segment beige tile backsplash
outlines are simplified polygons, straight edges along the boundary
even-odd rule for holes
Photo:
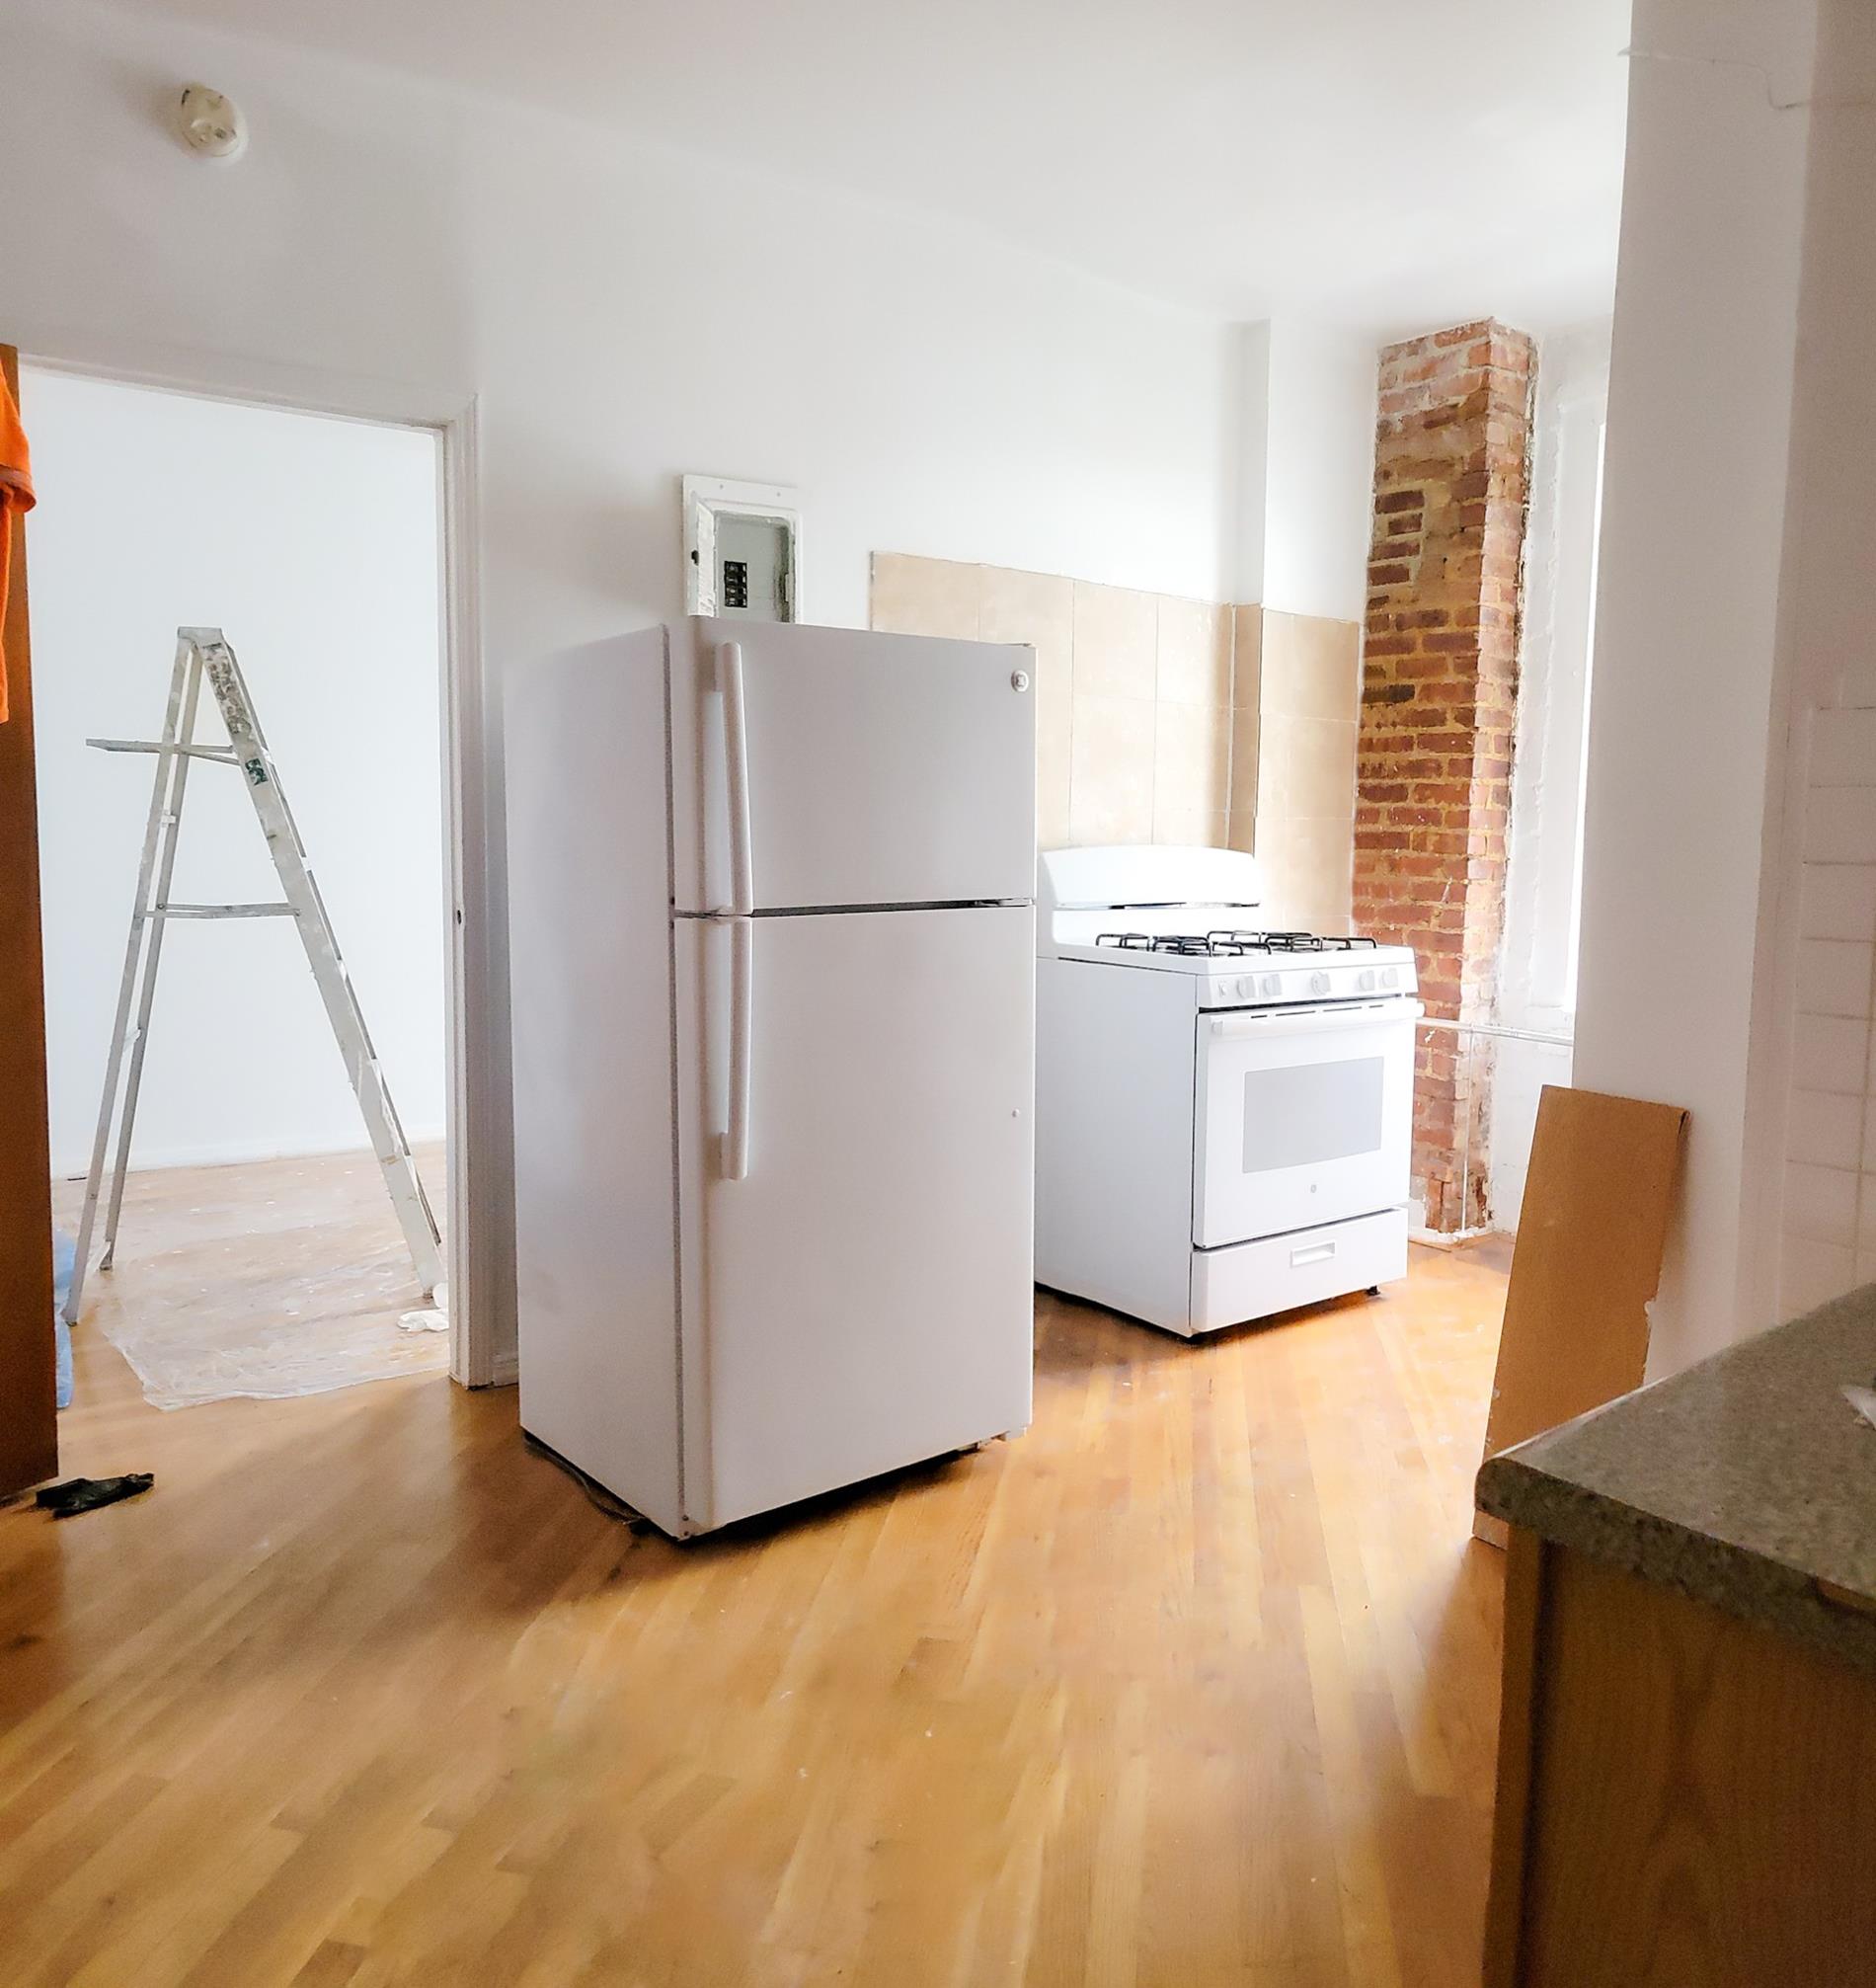
[[[1352,722],[1268,712],[1261,715],[1261,803],[1274,817],[1337,818],[1351,813],[1356,761],[1356,727]]]
[[[1239,708],[1258,709],[1261,697],[1263,611],[1257,604],[1239,604],[1229,609],[1232,620],[1232,703]]]
[[[1269,610],[1261,614],[1258,779],[1251,843],[1265,868],[1266,910],[1273,923],[1333,932],[1348,930],[1351,916],[1353,831],[1361,676],[1359,625]]]
[[[1233,701],[1232,614],[1228,608],[1199,601],[1167,596],[1156,596],[1156,696],[1161,700],[1213,709],[1230,707]]]
[[[871,621],[882,630],[1027,643],[1036,650],[1040,845],[1152,841],[1255,848],[1265,868],[1266,921],[1346,930],[1349,914],[1360,633],[1354,624],[1212,603],[994,567],[879,552],[873,557]]]
[[[978,639],[982,569],[977,565],[893,554],[874,554],[871,577],[871,620],[874,628],[899,633],[969,639]]]
[[[1156,597],[1149,594],[1078,582],[1073,583],[1073,640],[1076,694],[1152,699],[1156,694],[1157,641]]]
[[[1069,841],[1073,677],[1074,582],[1063,578],[982,566],[978,568],[977,632],[980,640],[1029,644],[1036,650],[1036,669],[1039,835],[1042,846],[1056,846]]]
[[[1251,848],[1254,835],[1261,737],[1260,714],[1254,703],[1235,707],[1231,715],[1232,729],[1228,804],[1232,836],[1229,846]],[[1246,839],[1240,844],[1234,836],[1240,830]]]
[[[1151,697],[1113,695],[1097,692],[1073,697],[1070,787],[1068,800],[1069,841],[1077,845],[1151,841],[1154,813],[1156,707]]]
[[[1260,707],[1268,713],[1354,723],[1359,718],[1360,673],[1360,632],[1357,624],[1265,609],[1261,617]]]
[[[1156,702],[1153,768],[1154,836],[1157,841],[1184,839],[1164,833],[1161,823],[1172,815],[1223,818],[1228,808],[1231,726],[1229,709],[1162,699]]]

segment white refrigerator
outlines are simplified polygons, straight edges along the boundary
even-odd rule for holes
[[[692,1535],[1026,1427],[1032,1398],[1034,661],[1027,648],[699,618],[517,666],[507,681],[505,755],[521,1425],[528,1433],[674,1536]]]

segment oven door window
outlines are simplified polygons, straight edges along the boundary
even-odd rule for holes
[[[1249,1071],[1244,1074],[1242,1109],[1242,1168],[1247,1175],[1351,1158],[1378,1152],[1382,1144],[1385,1060],[1377,1055],[1344,1060]]]

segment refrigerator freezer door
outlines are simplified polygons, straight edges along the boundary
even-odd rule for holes
[[[1027,900],[1034,895],[1034,657],[1027,648],[791,625],[696,619],[670,629],[674,908],[680,913]]]
[[[685,1520],[702,1531],[1026,1426],[1029,1419],[1032,1331],[1033,914],[1022,908],[838,914],[676,924]]]

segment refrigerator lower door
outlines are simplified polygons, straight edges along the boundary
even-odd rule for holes
[[[730,921],[676,919],[680,1235],[686,1529],[699,1532],[1024,1427],[1030,1418],[1032,1348],[1033,913],[1025,907],[812,914]]]
[[[1035,658],[1020,647],[779,624],[695,619],[670,629],[673,903],[679,913],[1029,900],[1035,889]]]

